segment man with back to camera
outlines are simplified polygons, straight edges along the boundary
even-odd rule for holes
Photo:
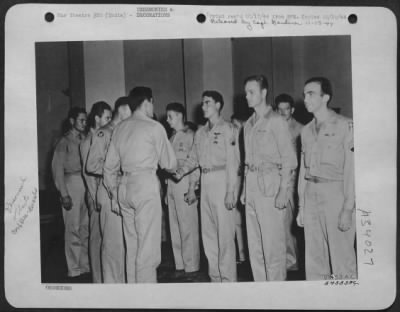
[[[297,184],[297,169],[296,172],[292,177],[289,189],[289,196],[287,216],[286,221],[287,221],[286,226],[287,231],[286,235],[287,243],[287,270],[298,270],[297,245],[296,239],[293,234],[292,229],[297,203],[297,197],[295,191]],[[279,114],[287,121],[292,140],[292,143],[296,153],[297,158],[300,150],[300,135],[303,125],[298,122],[293,118],[294,109],[294,100],[289,94],[280,94],[275,99],[275,107]]]
[[[246,169],[245,186],[242,198],[246,205],[246,223],[250,260],[254,281],[281,281],[286,279],[286,218],[289,195],[289,188],[292,171],[298,166],[288,126],[284,119],[272,109],[266,100],[268,89],[267,79],[261,75],[246,77],[245,84],[246,97],[249,107],[254,109],[254,113],[247,121],[244,127]]]
[[[159,182],[156,175],[157,165],[168,170],[175,170],[177,163],[175,154],[162,125],[158,122],[153,120],[153,98],[151,89],[147,87],[136,87],[130,92],[131,104],[133,115],[116,126],[111,139],[104,166],[104,183],[112,197],[112,211],[122,214],[124,235],[126,244],[127,283],[152,283],[157,282],[156,270],[161,261],[161,203]],[[118,177],[120,169],[123,174],[118,184]]]
[[[301,135],[302,146],[301,163],[298,188],[299,200],[299,212],[297,220],[299,226],[304,226],[305,238],[305,250],[306,280],[341,279],[357,279],[356,256],[354,247],[355,237],[355,205],[353,121],[336,113],[328,107],[333,95],[331,82],[326,77],[313,77],[305,82],[304,91],[304,101],[307,110],[314,115],[314,119],[303,128]]]
[[[98,187],[97,196],[97,201],[100,211],[100,227],[102,235],[102,242],[101,255],[103,279],[104,283],[125,283],[125,250],[122,225],[122,217],[111,210],[111,197],[104,186],[103,171],[105,158],[114,128],[122,121],[130,117],[131,113],[130,105],[132,100],[128,97],[120,97],[115,101],[113,117],[112,121],[103,127],[99,128],[93,136],[92,142],[86,164],[87,171],[98,176],[101,180]]]
[[[104,100],[93,104],[88,117],[88,125],[89,131],[87,137],[80,143],[80,150],[82,170],[82,174],[84,178],[86,189],[86,202],[88,206],[89,218],[89,256],[92,274],[92,281],[95,283],[101,283],[103,280],[102,276],[101,253],[102,238],[100,228],[100,214],[97,203],[96,196],[100,180],[92,174],[88,173],[85,169],[90,147],[92,142],[93,136],[97,129],[104,126],[110,122],[112,113],[111,112],[111,108]]]
[[[56,145],[52,161],[52,172],[55,185],[60,194],[61,198],[62,211],[65,227],[65,253],[69,277],[75,277],[85,273],[90,273],[90,268],[88,254],[88,225],[89,221],[88,212],[85,202],[85,188],[81,170],[81,163],[79,151],[79,145],[85,136],[86,121],[87,117],[86,112],[83,108],[77,107],[72,107],[69,112],[68,119],[70,125],[70,129],[59,141]]]
[[[208,261],[209,275],[212,282],[233,282],[237,280],[235,252],[235,237],[234,214],[233,210],[236,202],[236,189],[238,166],[235,149],[237,148],[235,133],[233,126],[221,118],[220,113],[224,104],[222,95],[216,91],[204,91],[202,95],[202,109],[207,123],[198,129],[195,135],[194,144],[189,156],[182,166],[177,170],[176,177],[180,178],[194,169],[200,167],[201,171],[201,199],[200,197],[202,235],[204,250]]]
[[[195,189],[199,179],[199,170],[195,170],[183,178],[178,182],[171,178],[168,181],[167,197],[172,246],[177,273],[184,272],[188,275],[199,270],[200,264],[199,231],[197,204],[197,199],[195,193]],[[167,114],[167,121],[169,126],[174,130],[170,140],[178,161],[178,166],[183,164],[190,152],[193,145],[194,137],[194,132],[184,124],[185,109],[181,103],[169,103],[166,108]]]

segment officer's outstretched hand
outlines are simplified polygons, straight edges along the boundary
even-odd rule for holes
[[[62,196],[61,199],[61,203],[64,209],[68,211],[71,210],[72,206],[72,200],[70,196],[68,195],[64,196]]]
[[[275,199],[275,207],[279,209],[285,209],[288,201],[287,190],[283,188],[280,188],[277,195]]]
[[[225,198],[225,205],[226,209],[231,210],[236,206],[236,202],[235,198],[237,199],[234,194],[234,192],[227,192]]]
[[[121,215],[120,208],[120,207],[118,203],[116,200],[112,199],[111,202],[111,208],[112,212],[119,216]]]
[[[339,215],[339,219],[338,228],[340,231],[344,232],[348,231],[351,228],[352,224],[352,217],[353,211],[351,210],[346,209],[342,209]]]
[[[298,226],[300,227],[304,227],[304,211],[303,207],[299,207],[298,216],[297,214],[296,221]]]
[[[190,189],[189,189],[187,193],[184,196],[184,201],[189,205],[191,205],[197,201],[197,198],[195,193],[194,190]]]

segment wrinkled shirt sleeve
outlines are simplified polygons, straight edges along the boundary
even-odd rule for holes
[[[60,193],[62,197],[69,196],[66,186],[64,176],[64,165],[66,161],[67,153],[67,142],[63,137],[56,146],[53,157],[52,162],[52,173],[54,182],[57,189]]]
[[[283,118],[277,118],[274,127],[272,128],[276,141],[281,160],[281,168],[280,172],[281,176],[280,188],[287,188],[290,184],[290,183],[294,169],[297,167],[297,159],[295,151],[292,142],[291,136],[288,125]]]
[[[167,135],[163,127],[157,127],[155,133],[154,137],[156,149],[159,156],[159,163],[160,167],[164,169],[171,170],[176,169],[177,165],[177,161],[175,153],[172,146],[167,137]]]
[[[118,174],[120,170],[121,160],[113,139],[114,134],[111,139],[104,163],[104,168],[103,172],[104,180],[104,184],[111,197],[111,198],[117,199],[118,183]]]
[[[104,166],[105,158],[107,151],[107,141],[109,141],[108,135],[103,130],[103,136],[99,136],[99,134],[94,135],[92,139],[92,144],[91,144],[86,164],[86,170],[90,173],[98,175],[102,175]]]

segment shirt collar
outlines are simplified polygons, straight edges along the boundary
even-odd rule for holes
[[[210,128],[210,123],[208,119],[205,126],[206,133],[207,132],[209,132],[213,130],[218,126],[222,125],[223,123],[223,118],[220,116],[216,123],[215,123],[211,129]]]
[[[331,109],[328,109],[328,117],[321,125],[320,131],[325,128],[329,124],[335,123],[337,119],[338,115],[336,112]],[[314,135],[317,135],[316,126],[316,118],[314,117],[311,124],[311,128],[313,132]]]

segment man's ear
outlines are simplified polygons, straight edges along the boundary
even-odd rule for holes
[[[266,98],[268,93],[267,90],[268,89],[263,88],[262,90],[261,88],[261,93],[264,98]]]
[[[69,118],[69,122],[71,126],[73,126],[75,122],[74,118]]]
[[[220,102],[216,102],[216,105],[219,112],[221,111],[221,103]]]
[[[329,96],[331,95],[325,94],[324,93],[323,98],[326,104],[327,103],[328,103],[331,97]]]

